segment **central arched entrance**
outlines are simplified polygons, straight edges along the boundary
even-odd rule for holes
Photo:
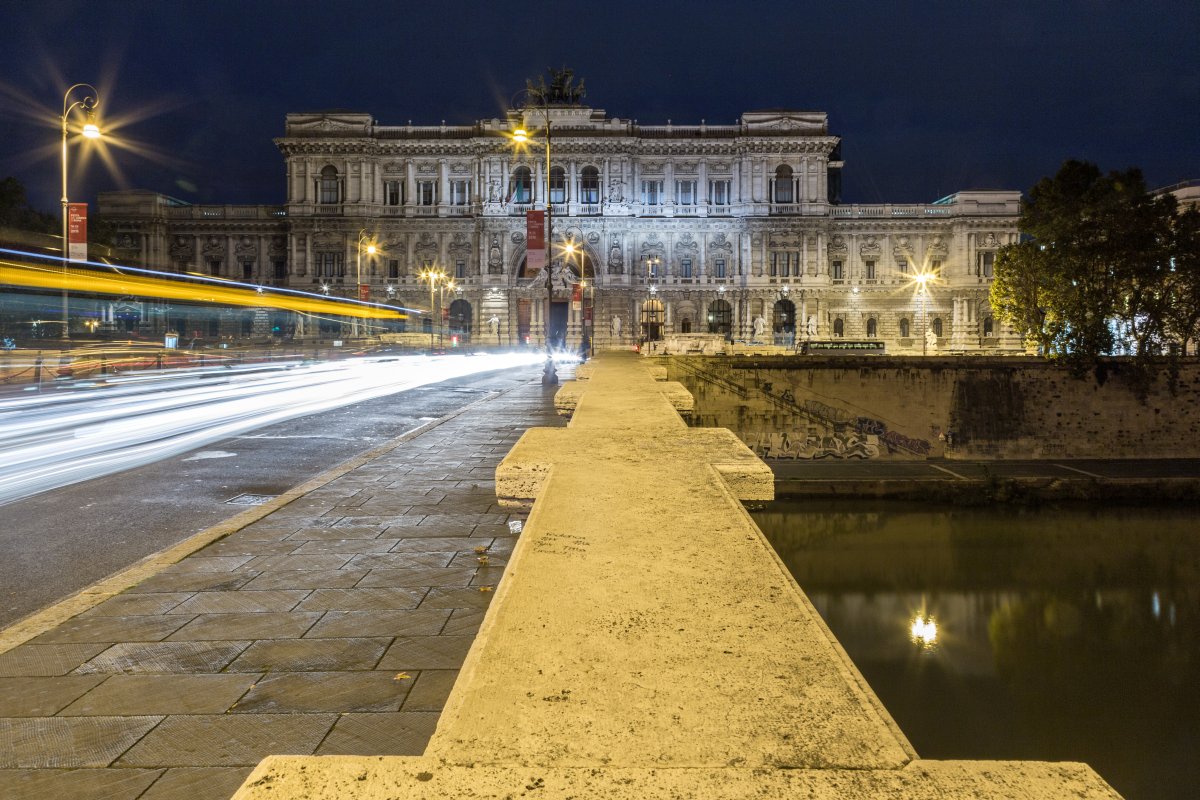
[[[714,301],[708,306],[707,315],[708,333],[721,333],[728,338],[732,329],[732,308],[729,302],[719,299]]]
[[[660,341],[663,337],[664,307],[662,301],[655,299],[648,299],[641,305],[641,337],[643,341]]]
[[[472,309],[469,302],[463,299],[456,299],[451,303],[448,313],[448,332],[453,341],[460,345],[470,342],[471,332]]]

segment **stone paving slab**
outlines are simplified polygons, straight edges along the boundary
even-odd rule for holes
[[[496,505],[492,470],[528,425],[558,425],[541,384],[533,383],[473,408],[327,479],[265,515],[247,522],[174,564],[0,655],[0,753],[0,797],[133,800],[225,800],[263,756],[284,753],[309,754],[413,755],[425,749],[517,536],[508,522],[523,520]],[[465,478],[475,468],[487,473],[486,478]]]
[[[0,678],[0,717],[35,717],[52,716],[68,706],[77,698],[94,688],[104,680],[105,676],[63,676],[59,677],[30,677]]]
[[[0,719],[0,768],[59,767],[102,767],[110,764],[163,720],[161,716],[106,716],[70,718],[56,717],[36,718]]]
[[[261,674],[257,673],[237,674],[182,674],[116,675],[107,678],[102,685],[94,689],[62,710],[60,716],[126,716],[221,713],[230,708],[255,685]]]
[[[165,773],[162,769],[44,769],[12,770],[0,769],[0,796],[7,800],[96,800],[100,798],[119,798],[150,797],[145,791]],[[189,800],[202,800],[198,795]]]
[[[172,716],[165,719],[148,735],[142,737],[119,760],[120,766],[253,766],[270,754],[287,754],[304,755],[313,753],[337,720],[337,714],[267,714]]]
[[[235,767],[221,768],[201,767],[203,768],[173,768],[165,770],[160,776],[139,800],[227,800],[237,789],[251,770],[246,767]],[[124,769],[120,772],[142,772],[143,770]]]

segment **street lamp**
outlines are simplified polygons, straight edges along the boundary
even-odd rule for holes
[[[379,252],[374,240],[365,228],[360,230],[356,251],[356,284],[357,300],[362,301],[369,300],[369,286],[365,286],[362,282],[361,257],[364,250],[372,256]],[[358,336],[359,318],[354,317],[354,335]]]
[[[77,108],[86,113],[86,121],[81,130],[83,137],[95,140],[102,135],[95,121],[94,112],[99,105],[98,92],[91,84],[82,83],[71,86],[64,94],[61,121],[61,168],[62,190],[61,198],[62,214],[62,261],[63,283],[61,307],[62,307],[62,329],[61,338],[69,339],[69,304],[67,283],[67,265],[69,261],[69,204],[67,187],[68,159],[67,137],[68,133],[68,119],[71,112]],[[82,100],[71,101],[71,94],[78,89],[90,91]]]
[[[552,298],[551,268],[553,235],[552,230],[552,205],[550,195],[551,147],[551,122],[546,94],[541,92],[541,109],[545,123],[545,162],[544,181],[545,189],[544,200],[545,210],[544,253],[546,276],[546,300],[544,324],[544,339],[548,353],[550,348],[550,317]],[[515,129],[512,135],[513,142],[518,145],[530,144],[531,138],[525,127]],[[529,100],[535,95],[527,89],[526,109],[530,108]]]
[[[429,285],[430,295],[430,346],[431,354],[434,349],[434,333],[435,321],[434,314],[435,292],[439,283],[446,280],[447,276],[445,272],[440,270],[434,270],[432,267],[422,270],[418,275],[419,280],[427,281]]]

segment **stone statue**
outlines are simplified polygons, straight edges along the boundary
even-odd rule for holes
[[[807,320],[806,327],[807,334],[809,337],[813,337],[817,335],[817,320],[815,315],[810,315]]]
[[[500,321],[497,315],[492,315],[487,322],[493,336],[499,338],[499,325]]]
[[[623,192],[624,182],[618,179],[610,181],[609,186],[608,201],[614,203],[619,203],[624,201],[624,196]]]
[[[763,334],[766,326],[766,319],[760,314],[753,319],[753,325],[754,337],[757,341]]]
[[[499,179],[493,179],[489,185],[489,191],[488,198],[489,202],[499,202],[501,199],[501,185]]]
[[[622,323],[621,318],[616,315],[612,315],[610,323],[610,328],[613,339],[619,339],[621,335]]]
[[[933,329],[927,329],[925,335],[927,349],[932,350],[937,350],[938,338]]]

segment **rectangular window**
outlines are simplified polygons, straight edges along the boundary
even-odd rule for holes
[[[642,181],[642,203],[649,205],[659,205],[662,201],[662,188],[663,184],[661,180]]]
[[[896,268],[898,273],[903,274],[907,274],[908,270],[908,262],[907,258],[898,258],[896,264]]]
[[[864,265],[865,267],[865,278],[868,280],[876,280],[876,262],[873,260],[867,260]]]
[[[776,277],[779,273],[779,253],[775,252],[770,252],[770,259],[769,276]]]
[[[455,279],[462,279],[466,278],[466,261],[462,259],[458,259],[455,263]]]
[[[395,259],[391,259],[388,263],[388,271],[387,275],[388,279],[399,279],[399,261]]]
[[[722,258],[714,260],[714,269],[715,275],[718,279],[722,279],[726,278],[726,260]]]
[[[275,260],[272,262],[273,268],[273,277],[277,280],[285,280],[288,276],[287,262],[284,260]]]
[[[977,275],[988,278],[992,277],[995,253],[990,252],[982,252],[978,254]]]
[[[687,279],[691,279],[693,276],[693,262],[691,258],[682,258],[680,264],[680,273],[682,278]]]
[[[397,180],[395,181],[386,181],[384,185],[385,191],[385,205],[396,206],[402,204],[401,195],[402,197],[402,182]]]
[[[209,259],[208,262],[209,271],[210,275],[217,276],[221,275],[222,261],[218,259]]]
[[[580,178],[580,201],[585,204],[594,205],[600,203],[600,194],[599,175],[594,168],[586,168]]]
[[[836,281],[844,280],[844,276],[843,261],[833,261],[831,265],[832,279]]]
[[[451,204],[457,206],[464,206],[469,205],[470,199],[470,180],[454,180],[450,182]]]
[[[242,261],[242,281],[249,281],[253,279],[255,262],[251,261]]]
[[[418,205],[425,206],[432,206],[436,204],[436,185],[435,181],[423,180],[417,183]]]
[[[714,205],[718,205],[722,206],[730,204],[730,180],[711,180],[709,186],[709,202]]]
[[[321,252],[316,254],[319,275],[324,278],[343,277],[344,271],[343,254],[335,252]]]
[[[554,168],[551,170],[549,183],[550,199],[551,203],[561,204],[566,202],[566,178],[565,171],[560,168]]]
[[[696,201],[696,182],[692,180],[677,181],[676,188],[676,203],[682,205],[695,205]]]

